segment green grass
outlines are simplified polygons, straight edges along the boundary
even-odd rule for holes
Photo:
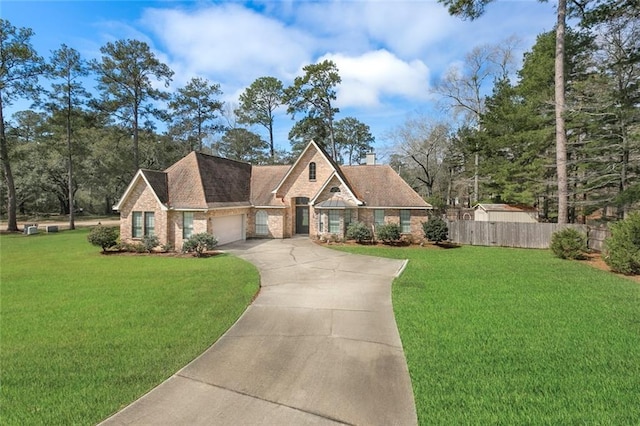
[[[170,257],[103,255],[86,241],[87,230],[31,236],[10,235],[0,236],[1,346],[1,423],[6,425],[41,424],[94,424],[131,402],[161,382],[205,350],[239,317],[259,288],[258,271],[251,265],[235,257],[224,255],[203,259]]]
[[[465,246],[457,249],[439,250],[412,248],[376,248],[368,247],[340,248],[347,251],[410,260],[405,272],[393,284],[394,309],[411,376],[420,424],[535,424],[572,425],[576,424],[639,425],[640,419],[640,284],[579,263],[554,258],[549,251]]]

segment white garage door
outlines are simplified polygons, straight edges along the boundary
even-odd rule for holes
[[[225,244],[245,239],[244,220],[244,215],[236,215],[232,216],[216,217],[212,218],[212,232],[218,241],[218,245]]]

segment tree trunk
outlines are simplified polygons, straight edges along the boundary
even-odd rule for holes
[[[133,111],[133,143],[134,165],[134,174],[138,172],[140,162],[139,155],[139,116],[138,105],[136,104]]]
[[[113,212],[111,208],[112,207],[111,202],[111,201],[108,195],[105,195],[105,203],[104,208],[105,206],[104,213],[107,215],[112,214]]]
[[[72,107],[71,100],[71,93],[68,93],[67,114],[67,123],[66,133],[67,139],[68,183],[69,216],[69,230],[75,230],[75,216],[74,201],[73,178],[72,148],[71,112]]]
[[[271,123],[268,128],[269,132],[270,142],[270,155],[272,160],[276,159],[275,158],[274,141],[273,128],[273,124]],[[273,119],[270,120],[273,121]]]
[[[336,146],[334,136],[333,125],[333,121],[332,117],[329,117],[329,133],[330,141],[332,149],[332,154],[333,160],[337,162],[338,161],[337,154]]]
[[[474,180],[473,201],[473,205],[477,204],[479,200],[479,156],[478,152],[475,153],[474,164]],[[476,150],[478,149],[476,145]]]
[[[626,190],[628,186],[627,181],[628,167],[630,154],[629,149],[627,130],[625,124],[624,120],[620,120],[622,121],[620,127],[621,127],[622,143],[622,155],[620,160],[621,166],[619,188],[619,194]],[[630,206],[626,203],[618,207],[617,215],[619,219],[624,219]]]
[[[0,159],[2,163],[7,189],[7,231],[12,232],[18,232],[17,221],[17,215],[16,192],[8,152],[8,146],[6,138],[3,113],[3,106],[1,92],[0,95]]]
[[[566,19],[566,0],[558,0],[557,13],[556,43],[555,62],[555,109],[556,131],[556,157],[558,201],[558,223],[563,224],[567,223],[568,217],[568,190],[567,167],[567,145],[564,114],[565,106],[564,48]]]

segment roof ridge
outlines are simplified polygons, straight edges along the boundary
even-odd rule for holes
[[[198,151],[191,151],[197,156],[202,156],[209,157],[217,159],[229,161],[243,164],[247,164],[252,165],[252,164],[246,161],[245,161],[224,157],[217,155],[210,154]]]

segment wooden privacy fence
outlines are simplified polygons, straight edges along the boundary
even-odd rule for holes
[[[605,228],[590,227],[586,225],[545,223],[486,222],[476,221],[448,221],[449,239],[453,243],[488,246],[497,246],[544,249],[549,248],[553,233],[564,228],[573,228],[587,235],[589,249],[601,252],[605,238],[609,235],[609,231]]]

